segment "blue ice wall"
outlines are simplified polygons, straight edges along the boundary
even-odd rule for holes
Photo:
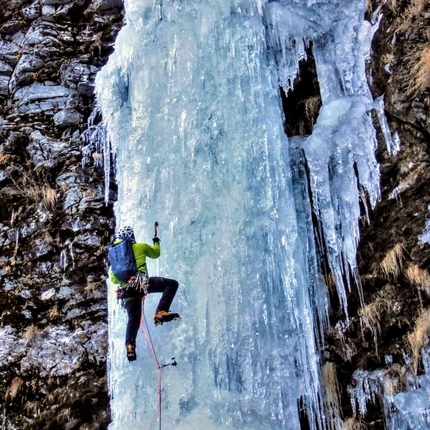
[[[379,197],[379,176],[374,154],[376,139],[369,112],[374,106],[365,77],[365,66],[375,25],[364,20],[365,1],[315,0],[290,1],[236,0],[126,0],[127,23],[118,36],[113,55],[97,77],[97,95],[116,162],[119,195],[116,207],[117,224],[133,224],[138,241],[151,241],[153,221],[158,220],[162,249],[161,259],[149,263],[150,275],[174,277],[181,285],[172,309],[182,314],[182,319],[155,329],[149,321],[159,298],[151,296],[144,302],[151,335],[160,362],[175,356],[179,366],[163,369],[162,425],[182,429],[300,429],[298,403],[304,407],[312,429],[337,428],[334,423],[326,425],[318,346],[328,313],[327,288],[322,278],[311,214],[312,209],[320,223],[319,239],[323,242],[340,301],[346,312],[346,278],[356,275],[355,251],[358,240],[359,198],[373,206]],[[110,385],[113,420],[109,429],[157,428],[157,368],[143,336],[138,338],[138,361],[127,363],[124,346],[125,314],[116,302],[112,285],[109,298],[110,328]],[[289,90],[297,76],[299,61],[306,58],[306,47],[313,46],[323,105],[312,135],[287,139],[279,87]]]

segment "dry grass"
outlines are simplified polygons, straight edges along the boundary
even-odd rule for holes
[[[425,346],[428,342],[428,337],[430,333],[430,308],[422,312],[419,316],[416,321],[414,330],[408,336],[408,341],[411,347],[413,364],[414,368],[414,372],[417,373],[418,365],[420,357],[420,353],[423,346]]]
[[[392,25],[390,34],[395,35],[399,33],[401,37],[405,37],[407,48],[402,56],[398,60],[397,75],[402,83],[401,90],[404,91],[406,97],[416,97],[426,91],[430,88],[430,30],[426,22],[425,11],[429,4],[428,0],[411,0],[406,8],[402,8],[401,2],[389,2],[391,7],[399,18]]]
[[[388,7],[389,7],[394,11],[396,11],[398,7],[398,5],[397,0],[392,0],[388,2]]]
[[[0,163],[1,165],[5,165],[10,164],[10,163],[13,158],[13,156],[9,154],[0,153]]]
[[[48,313],[50,319],[52,319],[57,317],[61,314],[60,313],[57,306],[55,306],[51,308]]]
[[[27,198],[37,203],[41,202],[44,208],[49,211],[54,211],[57,200],[57,194],[55,190],[48,185],[41,185],[34,184],[32,185],[28,185],[21,190],[23,195]]]
[[[354,418],[349,418],[348,420],[343,423],[342,430],[366,430],[367,428],[361,421]]]
[[[375,330],[379,333],[380,331],[380,327],[379,316],[381,312],[385,307],[385,301],[378,297],[374,301],[368,304],[359,310],[359,316],[360,316],[364,326],[366,329]]]
[[[374,300],[359,310],[359,315],[365,328],[377,333],[381,332],[380,321],[381,315],[384,315],[386,310],[391,306],[391,299],[395,294],[395,288],[391,284],[387,284],[374,298]]]
[[[42,203],[45,208],[46,209],[50,211],[54,211],[56,206],[57,200],[57,194],[56,190],[52,188],[48,185],[44,185],[46,186],[43,186],[41,191],[42,197]]]
[[[325,393],[324,400],[325,405],[325,409],[330,417],[329,419],[331,422],[335,422],[340,421],[340,394],[337,375],[335,365],[331,362],[326,362],[322,368],[322,384],[324,388]]]
[[[16,211],[14,209],[12,212],[10,222],[10,224],[13,228],[15,225],[15,221],[18,220],[24,209],[24,206],[20,206]],[[0,195],[2,194],[0,190]]]
[[[398,393],[405,390],[408,386],[408,382],[407,375],[409,374],[407,370],[402,365],[398,364],[393,364],[388,371],[384,372],[382,377],[383,391],[384,396],[390,397],[392,398]]]
[[[382,64],[387,65],[387,64],[391,66],[394,62],[395,61],[395,57],[393,53],[385,53],[381,56],[381,60]]]
[[[304,116],[303,121],[300,122],[299,127],[299,134],[303,135],[307,135],[307,125],[314,124],[317,117],[318,117],[318,113],[321,107],[321,98],[318,96],[311,96],[304,100],[300,101],[300,105],[304,112]]]
[[[84,289],[86,291],[92,291],[101,288],[103,288],[102,284],[99,282],[88,282]]]
[[[80,428],[80,430],[93,430],[93,424],[83,424]]]
[[[411,70],[411,74],[413,78],[413,82],[410,89],[411,93],[421,93],[430,88],[430,47],[427,47],[422,50]]]
[[[12,381],[11,385],[8,391],[8,393],[11,399],[13,400],[17,395],[20,389],[23,382],[19,377],[15,377]]]
[[[38,331],[37,327],[33,325],[30,325],[25,332],[24,336],[26,340],[27,344],[31,342],[35,335]]]
[[[398,0],[392,0],[387,2],[387,7],[393,11],[399,17],[398,21],[400,26],[398,28],[399,30],[403,30],[407,29],[410,24],[414,21],[425,8],[427,6],[428,0],[411,0],[409,5],[407,6],[405,10],[401,10],[402,2]],[[366,4],[371,3],[370,0],[366,0],[369,2]]]
[[[386,256],[385,256],[380,265],[383,272],[388,279],[391,275],[394,276],[398,276],[401,270],[403,257],[403,247],[401,244],[397,243],[394,248],[387,252]]]
[[[326,396],[329,404],[332,408],[334,406],[338,408],[340,403],[340,399],[338,381],[335,366],[332,362],[328,362],[323,365],[322,371],[322,377],[323,385],[325,389],[327,396]]]
[[[410,4],[402,14],[400,15],[402,24],[399,27],[399,31],[406,31],[414,20],[418,17],[420,13],[424,10],[427,5],[428,0],[411,0]],[[394,1],[395,6],[397,10],[397,3],[398,2]]]
[[[64,418],[67,420],[69,420],[70,419],[72,415],[70,407],[65,409],[61,410],[59,414],[58,415],[59,419]]]
[[[366,0],[366,15],[370,16],[371,14],[372,16],[373,10],[372,1],[370,0]]]
[[[39,402],[35,401],[27,401],[24,407],[25,410],[36,415],[39,407]]]
[[[411,283],[412,284],[430,293],[430,275],[427,270],[421,269],[418,265],[412,264],[407,268],[406,272],[406,276]]]
[[[430,47],[428,41],[421,40],[409,44],[409,48],[407,52],[401,60],[402,65],[399,71],[399,76],[403,82],[401,90],[405,92],[406,96],[411,97],[415,97],[424,92],[430,88]],[[427,36],[422,35],[422,39]]]
[[[396,19],[388,30],[387,40],[388,46],[395,46],[397,43],[392,44],[392,38],[398,39],[402,39],[402,44],[406,47],[403,51],[396,53],[396,61],[389,61],[388,63],[394,66],[394,72],[400,84],[401,90],[406,98],[417,97],[426,92],[430,87],[430,29],[426,22],[429,4],[429,0],[410,0],[407,2],[392,0],[387,2],[386,7],[391,9],[398,18]]]
[[[331,271],[324,271],[324,279],[325,283],[328,288],[330,292],[336,292],[336,284],[334,278],[334,277]]]
[[[12,196],[15,195],[20,195],[25,199],[30,200],[36,203],[42,203],[43,207],[48,211],[54,211],[55,209],[58,197],[57,191],[48,184],[44,178],[39,180],[36,176],[32,176],[21,170],[22,175],[21,179],[17,181],[11,178],[14,184],[14,186],[5,187],[0,190],[0,194]]]
[[[392,397],[399,392],[399,381],[395,379],[388,378],[384,378],[382,381],[383,385],[383,391],[384,395]]]
[[[321,100],[320,96],[313,96],[308,98],[304,101],[304,105],[305,109],[304,108],[306,119],[309,121],[313,121],[318,115],[318,113],[321,107]]]

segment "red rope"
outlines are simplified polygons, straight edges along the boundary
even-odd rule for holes
[[[159,430],[161,430],[161,387],[162,381],[161,374],[162,368],[156,354],[151,338],[148,328],[144,312],[144,302],[146,295],[142,299],[142,309],[140,325],[148,345],[154,357],[157,366],[158,380],[158,412]]]

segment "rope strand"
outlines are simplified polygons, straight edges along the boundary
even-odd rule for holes
[[[146,319],[144,312],[144,302],[146,295],[142,299],[142,309],[140,325],[148,345],[154,357],[157,366],[158,382],[158,387],[157,391],[158,397],[158,412],[159,430],[161,430],[161,390],[162,380],[161,375],[162,367],[157,357],[156,351],[155,351],[149,331]]]

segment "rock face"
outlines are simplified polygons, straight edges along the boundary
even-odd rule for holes
[[[428,397],[420,388],[424,366],[428,367],[430,328],[430,196],[427,190],[430,177],[429,141],[430,135],[430,2],[409,0],[387,2],[376,0],[368,0],[366,19],[371,20],[377,10],[383,15],[373,41],[371,61],[368,66],[368,79],[374,98],[384,96],[386,114],[392,134],[400,139],[400,150],[395,154],[388,154],[380,125],[375,114],[375,127],[378,131],[379,146],[377,156],[381,169],[381,200],[373,211],[369,212],[370,224],[366,219],[364,206],[358,257],[364,300],[362,304],[356,285],[348,295],[349,321],[340,310],[338,299],[335,292],[330,294],[331,309],[330,324],[326,331],[325,347],[321,354],[323,385],[328,414],[329,428],[351,430],[384,430],[386,422],[395,411],[407,411],[406,403],[429,406]],[[300,78],[293,90],[283,95],[283,104],[289,123],[284,126],[287,135],[306,135],[312,132],[321,103],[313,58],[309,51],[307,61],[300,65]],[[303,429],[309,428],[307,417],[303,417]],[[331,274],[326,272],[326,279],[330,280]],[[411,393],[407,402],[405,392]]]
[[[370,215],[370,225],[363,220],[359,253],[359,265],[365,304],[361,305],[356,291],[352,291],[349,297],[351,321],[346,323],[334,305],[330,328],[327,333],[327,347],[323,360],[326,366],[334,365],[339,385],[340,416],[351,429],[384,429],[385,412],[398,409],[386,399],[401,398],[400,392],[419,387],[419,376],[424,370],[424,360],[430,332],[430,234],[429,212],[430,196],[427,190],[430,177],[429,141],[430,131],[429,113],[430,69],[430,8],[428,2],[408,1],[391,2],[369,1],[369,18],[378,7],[382,7],[383,17],[373,43],[373,54],[368,74],[374,98],[384,95],[385,111],[392,133],[398,134],[401,143],[399,153],[392,155],[388,154],[381,134],[378,158],[381,165],[381,201]]]
[[[106,374],[107,332],[107,311],[105,279],[107,246],[114,228],[112,202],[115,198],[114,185],[110,191],[110,202],[105,203],[104,168],[100,150],[89,135],[88,119],[94,108],[94,78],[112,51],[115,36],[123,24],[123,0],[0,0],[0,240],[0,400],[0,420],[4,429],[105,429],[110,418]],[[94,128],[100,118],[92,118]]]

